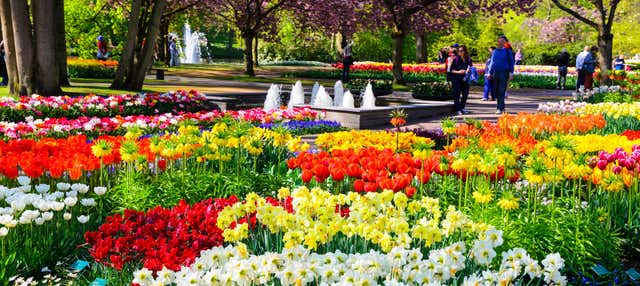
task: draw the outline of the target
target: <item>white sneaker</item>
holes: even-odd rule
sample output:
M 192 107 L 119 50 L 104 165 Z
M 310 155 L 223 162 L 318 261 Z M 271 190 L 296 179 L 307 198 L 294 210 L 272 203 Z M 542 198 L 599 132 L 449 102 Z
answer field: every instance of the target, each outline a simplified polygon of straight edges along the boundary
M 505 111 L 504 110 L 500 110 L 498 109 L 495 114 L 499 114 L 498 115 L 505 113 Z
M 460 116 L 458 115 L 463 115 L 464 114 L 463 111 L 458 111 L 457 110 L 456 115 Z
M 469 114 L 472 112 L 467 111 L 469 110 L 463 109 L 461 110 L 463 114 Z
M 489 101 L 489 98 L 482 98 L 481 101 Z

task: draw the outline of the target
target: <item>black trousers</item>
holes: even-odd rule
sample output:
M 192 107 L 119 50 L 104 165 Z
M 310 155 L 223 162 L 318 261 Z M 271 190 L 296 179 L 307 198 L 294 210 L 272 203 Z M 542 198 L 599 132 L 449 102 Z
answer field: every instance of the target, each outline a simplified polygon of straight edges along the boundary
M 454 76 L 451 80 L 452 84 L 452 95 L 454 100 L 454 104 L 456 111 L 461 111 L 465 108 L 469 93 L 469 82 L 465 81 L 463 77 Z
M 351 57 L 346 57 L 344 58 L 343 59 L 343 69 L 341 79 L 342 82 L 345 83 L 349 81 L 350 66 L 353 64 L 353 58 Z

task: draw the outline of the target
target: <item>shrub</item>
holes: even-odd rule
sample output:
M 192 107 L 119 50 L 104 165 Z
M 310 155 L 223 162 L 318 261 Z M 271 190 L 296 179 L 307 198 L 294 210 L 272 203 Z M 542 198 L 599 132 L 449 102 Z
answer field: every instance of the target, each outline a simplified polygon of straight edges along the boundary
M 389 80 L 382 80 L 360 79 L 354 79 L 344 85 L 353 93 L 357 95 L 358 94 L 363 93 L 368 83 L 371 83 L 374 95 L 379 96 L 393 93 L 393 83 Z
M 412 96 L 417 99 L 432 100 L 446 100 L 451 99 L 451 84 L 448 82 L 439 81 L 441 82 L 428 82 L 417 84 L 413 87 L 412 92 Z

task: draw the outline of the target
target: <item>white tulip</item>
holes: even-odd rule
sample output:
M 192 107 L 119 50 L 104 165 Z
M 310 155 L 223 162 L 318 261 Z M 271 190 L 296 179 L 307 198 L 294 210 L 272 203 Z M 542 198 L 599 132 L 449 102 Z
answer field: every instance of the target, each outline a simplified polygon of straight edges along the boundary
M 71 186 L 70 184 L 66 183 L 57 183 L 56 186 L 57 189 L 61 191 L 67 191 Z
M 26 206 L 24 202 L 22 201 L 17 200 L 12 202 L 11 201 L 11 206 L 14 211 L 20 211 L 24 210 Z
M 76 183 L 72 185 L 71 188 L 73 191 L 77 191 L 79 193 L 84 194 L 88 192 L 90 187 L 84 184 Z
M 34 187 L 38 193 L 44 193 L 49 191 L 50 187 L 49 185 L 45 184 L 40 184 Z
M 63 215 L 63 219 L 68 221 L 69 220 L 72 218 L 72 214 L 67 212 L 66 211 Z
M 107 188 L 105 187 L 94 187 L 94 193 L 98 195 L 99 196 L 101 196 L 105 194 L 107 190 Z
M 95 200 L 92 198 L 88 198 L 84 199 L 81 199 L 81 204 L 84 206 L 90 207 L 91 206 L 95 206 L 96 204 Z
M 88 222 L 90 218 L 90 216 L 86 215 L 82 215 L 78 217 L 77 218 L 78 222 L 81 222 L 79 223 L 84 224 Z
M 35 223 L 38 225 L 43 225 L 45 221 L 44 218 L 40 217 L 39 217 L 35 219 Z
M 8 228 L 4 227 L 0 228 L 0 237 L 3 237 L 7 235 L 9 231 Z
M 42 213 L 42 218 L 46 221 L 48 221 L 52 220 L 54 215 L 53 212 L 46 212 Z
M 25 186 L 30 185 L 31 181 L 31 179 L 29 177 L 25 176 L 19 176 L 17 179 L 18 183 L 22 186 Z
M 75 206 L 78 200 L 76 197 L 68 197 L 64 199 L 64 204 L 69 207 L 71 207 Z

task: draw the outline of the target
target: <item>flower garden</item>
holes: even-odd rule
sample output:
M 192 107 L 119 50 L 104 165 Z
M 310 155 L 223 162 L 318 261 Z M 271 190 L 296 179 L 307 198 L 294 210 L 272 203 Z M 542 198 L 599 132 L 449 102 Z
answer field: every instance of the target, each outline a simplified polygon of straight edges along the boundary
M 0 105 L 0 155 L 0 285 L 15 283 L 118 285 L 554 285 L 606 283 L 635 283 L 632 269 L 640 258 L 640 103 L 592 103 L 565 101 L 541 105 L 538 113 L 504 115 L 495 122 L 470 120 L 460 123 L 444 119 L 441 130 L 400 130 L 406 119 L 396 112 L 391 123 L 398 128 L 388 131 L 348 130 L 307 108 L 266 111 L 259 109 L 223 112 L 208 109 L 205 97 L 196 91 L 180 91 L 163 94 L 69 97 L 25 97 L 3 100 Z M 319 134 L 313 139 L 300 137 L 306 134 Z

